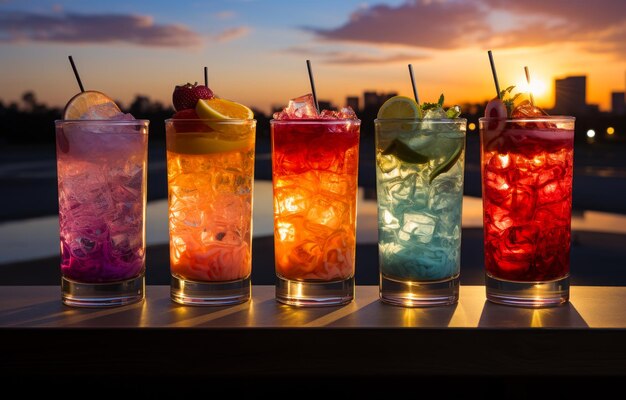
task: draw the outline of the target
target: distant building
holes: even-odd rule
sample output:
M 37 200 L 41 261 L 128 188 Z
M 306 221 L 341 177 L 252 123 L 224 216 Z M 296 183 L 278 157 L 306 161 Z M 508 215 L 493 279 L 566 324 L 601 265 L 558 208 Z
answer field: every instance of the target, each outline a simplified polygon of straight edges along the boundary
M 395 96 L 398 94 L 395 92 L 384 93 L 370 92 L 364 92 L 364 110 L 373 110 L 377 111 L 384 102 L 390 98 Z
M 378 94 L 375 92 L 364 92 L 364 107 L 365 109 L 369 108 L 373 108 L 377 106 L 378 102 Z
M 578 115 L 587 113 L 588 111 L 586 100 L 586 76 L 573 76 L 560 79 L 555 79 L 555 105 L 553 112 L 566 115 Z
M 626 92 L 611 92 L 611 102 L 612 106 L 611 108 L 611 112 L 616 115 L 622 115 L 626 114 Z
M 350 107 L 356 112 L 360 111 L 359 110 L 359 97 L 355 96 L 348 96 L 346 99 L 346 105 Z
M 320 110 L 331 110 L 335 109 L 335 108 L 330 101 L 324 100 L 318 100 L 319 111 Z
M 395 92 L 390 92 L 390 93 L 383 94 L 385 93 L 379 95 L 379 101 L 378 99 L 379 105 L 381 105 L 386 101 L 391 98 L 397 96 L 397 93 Z

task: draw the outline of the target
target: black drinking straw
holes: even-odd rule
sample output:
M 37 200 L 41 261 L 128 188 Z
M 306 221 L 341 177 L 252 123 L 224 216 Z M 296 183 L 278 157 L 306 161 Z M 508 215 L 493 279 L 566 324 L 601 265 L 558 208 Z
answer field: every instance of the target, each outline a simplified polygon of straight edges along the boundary
M 306 60 L 307 67 L 309 76 L 310 82 L 313 98 L 317 112 L 319 113 L 320 111 L 315 88 L 314 79 L 310 60 Z
M 417 92 L 414 75 L 412 64 L 408 64 L 408 67 L 411 81 L 414 97 L 417 104 L 419 104 L 418 92 Z
M 529 88 L 529 92 L 531 105 L 534 105 L 534 99 L 531 87 L 531 82 L 530 77 L 529 70 L 527 66 L 524 67 L 524 68 L 527 81 Z
M 495 64 L 493 58 L 492 51 L 490 50 L 489 49 L 488 54 L 489 58 L 492 72 L 497 92 L 497 97 L 501 100 L 501 96 L 499 84 L 496 71 Z
M 81 92 L 85 92 L 82 82 L 76 67 L 72 56 L 70 54 L 68 57 L 76 79 L 80 88 Z
M 204 84 L 207 88 L 208 86 L 208 69 L 205 65 L 204 70 Z

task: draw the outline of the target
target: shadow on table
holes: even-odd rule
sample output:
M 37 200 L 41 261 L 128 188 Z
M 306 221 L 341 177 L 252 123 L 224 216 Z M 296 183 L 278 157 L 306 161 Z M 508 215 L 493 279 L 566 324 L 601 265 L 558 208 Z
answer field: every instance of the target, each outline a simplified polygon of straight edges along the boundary
M 458 305 L 424 308 L 411 308 L 394 306 L 383 303 L 376 298 L 374 301 L 366 305 L 335 321 L 332 325 L 334 327 L 366 326 L 379 327 L 396 326 L 409 327 L 448 327 Z
M 552 308 L 535 309 L 514 307 L 501 305 L 485 301 L 478 325 L 479 327 L 494 328 L 517 328 L 521 327 L 542 328 L 558 327 L 577 328 L 583 328 L 589 326 L 571 303 Z
M 73 308 L 63 305 L 61 301 L 55 300 L 20 307 L 3 313 L 0 317 L 0 326 L 15 327 L 53 327 L 57 326 L 70 327 L 79 327 L 100 326 L 104 324 L 111 327 L 122 326 L 141 326 L 145 325 L 147 303 L 145 301 L 121 307 L 93 309 L 85 308 Z

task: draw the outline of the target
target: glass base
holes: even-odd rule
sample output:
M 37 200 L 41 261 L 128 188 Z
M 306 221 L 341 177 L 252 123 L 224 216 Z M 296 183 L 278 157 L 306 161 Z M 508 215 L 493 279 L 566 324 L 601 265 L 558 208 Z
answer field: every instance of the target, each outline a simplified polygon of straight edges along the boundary
M 410 307 L 428 307 L 452 305 L 458 303 L 459 293 L 459 275 L 445 280 L 425 282 L 405 281 L 394 280 L 386 277 L 381 274 L 379 292 L 381 301 L 385 303 L 397 306 Z
M 569 301 L 569 275 L 556 280 L 541 282 L 521 282 L 502 280 L 486 274 L 486 288 L 487 298 L 490 302 L 511 306 L 535 308 L 550 307 L 559 306 Z
M 276 300 L 281 303 L 293 306 L 306 307 L 340 306 L 350 303 L 354 298 L 354 277 L 339 281 L 325 282 L 310 282 L 289 280 L 278 276 L 276 287 Z
M 143 273 L 142 276 L 124 281 L 105 283 L 81 283 L 62 277 L 61 290 L 62 288 L 62 300 L 65 305 L 76 307 L 87 307 L 94 308 L 122 306 L 138 302 L 144 299 L 145 289 L 145 279 Z
M 246 278 L 238 280 L 221 282 L 203 282 L 186 280 L 173 275 L 171 276 L 171 298 L 174 302 L 185 305 L 202 306 L 226 306 L 244 303 L 250 299 L 251 295 L 251 280 L 250 276 Z

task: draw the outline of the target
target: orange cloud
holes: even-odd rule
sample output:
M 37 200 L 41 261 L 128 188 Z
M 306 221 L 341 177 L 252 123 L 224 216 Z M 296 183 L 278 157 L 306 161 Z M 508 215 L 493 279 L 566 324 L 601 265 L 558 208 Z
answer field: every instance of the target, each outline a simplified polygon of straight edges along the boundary
M 249 34 L 251 30 L 248 26 L 240 26 L 226 29 L 212 37 L 218 42 L 226 42 L 234 40 L 245 36 Z
M 448 0 L 412 0 L 398 6 L 377 5 L 358 9 L 352 13 L 347 22 L 337 28 L 327 29 L 307 28 L 321 38 L 332 41 L 360 42 L 374 45 L 391 44 L 438 50 L 464 48 L 473 46 L 506 48 L 523 47 L 538 47 L 557 43 L 576 43 L 586 50 L 613 54 L 621 58 L 626 58 L 626 0 L 526 0 L 522 1 L 500 0 L 478 0 L 474 1 Z M 493 23 L 492 18 L 506 18 L 506 23 Z
M 394 44 L 435 49 L 451 49 L 465 47 L 469 41 L 483 40 L 491 32 L 485 20 L 486 16 L 483 10 L 471 4 L 447 1 L 425 1 L 406 2 L 398 7 L 379 5 L 366 8 L 360 8 L 351 14 L 347 23 L 335 29 L 322 29 L 308 28 L 319 37 L 330 40 L 348 41 L 377 44 Z
M 429 57 L 421 54 L 413 54 L 404 52 L 386 53 L 375 55 L 342 51 L 326 51 L 322 50 L 296 46 L 285 49 L 282 53 L 294 54 L 300 56 L 315 57 L 323 63 L 339 65 L 363 65 L 386 64 L 423 60 Z

